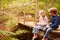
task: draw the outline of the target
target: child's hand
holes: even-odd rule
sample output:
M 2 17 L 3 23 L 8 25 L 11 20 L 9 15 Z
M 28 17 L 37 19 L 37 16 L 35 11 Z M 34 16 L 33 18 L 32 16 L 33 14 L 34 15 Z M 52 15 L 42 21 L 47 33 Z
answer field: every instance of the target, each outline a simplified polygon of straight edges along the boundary
M 37 22 L 35 25 L 38 26 Z
M 47 25 L 46 28 L 50 28 L 51 27 Z
M 49 26 L 49 24 L 46 25 Z

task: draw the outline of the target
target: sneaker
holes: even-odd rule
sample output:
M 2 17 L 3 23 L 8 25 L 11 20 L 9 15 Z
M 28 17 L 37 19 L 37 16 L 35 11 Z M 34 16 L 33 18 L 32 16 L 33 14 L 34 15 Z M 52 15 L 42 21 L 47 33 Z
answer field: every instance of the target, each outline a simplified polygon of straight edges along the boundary
M 48 38 L 45 39 L 44 37 L 42 40 L 48 40 Z
M 34 38 L 33 36 L 32 40 L 36 39 Z
M 38 40 L 38 38 L 34 38 L 31 40 Z

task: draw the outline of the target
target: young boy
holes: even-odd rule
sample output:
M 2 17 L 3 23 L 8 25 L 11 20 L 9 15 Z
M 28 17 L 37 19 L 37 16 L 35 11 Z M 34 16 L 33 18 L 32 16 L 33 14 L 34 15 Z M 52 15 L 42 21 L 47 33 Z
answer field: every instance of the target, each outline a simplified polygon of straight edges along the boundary
M 34 28 L 33 29 L 33 33 L 34 35 L 32 40 L 38 40 L 38 35 L 40 30 L 38 29 L 42 29 L 45 30 L 46 26 L 48 23 L 48 19 L 46 15 L 44 10 L 39 10 L 39 14 L 40 18 L 39 19 L 39 23 L 35 24 Z
M 56 30 L 58 28 L 59 22 L 59 17 L 57 15 L 57 9 L 55 8 L 51 8 L 49 9 L 50 19 L 50 24 L 46 26 L 46 28 L 44 32 L 44 36 L 42 40 L 48 40 L 48 35 L 52 30 Z

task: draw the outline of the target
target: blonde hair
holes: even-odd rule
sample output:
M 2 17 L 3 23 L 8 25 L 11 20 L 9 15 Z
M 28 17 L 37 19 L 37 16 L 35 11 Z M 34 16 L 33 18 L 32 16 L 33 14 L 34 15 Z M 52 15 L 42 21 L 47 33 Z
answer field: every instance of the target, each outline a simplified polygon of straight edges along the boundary
M 57 8 L 53 7 L 49 9 L 48 12 L 58 13 L 57 12 Z
M 43 10 L 39 10 L 39 16 L 42 16 L 40 15 L 46 12 Z

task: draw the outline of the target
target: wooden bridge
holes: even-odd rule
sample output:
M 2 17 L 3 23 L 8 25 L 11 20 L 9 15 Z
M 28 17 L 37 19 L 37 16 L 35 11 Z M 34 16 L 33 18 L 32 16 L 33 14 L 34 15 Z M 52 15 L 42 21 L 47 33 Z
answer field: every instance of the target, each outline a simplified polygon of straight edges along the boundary
M 25 22 L 25 24 L 22 22 L 20 22 L 21 24 L 29 26 L 31 28 L 33 28 L 35 24 L 35 22 Z M 60 33 L 60 24 L 58 29 L 53 31 L 54 32 Z
M 24 15 L 23 13 L 24 17 L 24 22 L 21 22 L 20 20 L 18 16 L 18 23 L 20 24 L 17 24 L 17 25 L 21 24 L 22 25 L 24 25 L 24 27 L 29 27 L 30 29 L 34 27 L 34 25 L 37 21 L 38 8 L 38 0 L 33 1 L 35 2 L 29 2 L 20 6 L 21 7 L 23 7 L 24 12 L 23 10 Z M 28 21 L 30 22 L 26 22 L 26 13 L 25 9 L 26 11 L 25 6 L 32 4 L 32 3 L 36 3 L 34 4 L 35 6 L 35 11 L 34 9 L 35 13 L 35 16 L 34 21 L 36 22 L 30 21 L 32 22 Z M 60 25 L 59 28 L 57 30 L 53 30 L 50 36 L 55 38 L 59 37 L 60 39 Z M 42 32 L 43 32 L 43 30 L 40 34 L 41 35 L 43 36 Z M 10 15 L 9 13 L 8 17 Z M 18 12 L 17 14 L 19 15 Z M 6 13 L 5 15 L 7 15 Z M 18 8 L 17 9 L 18 11 Z M 2 14 L 1 13 L 1 15 L 2 15 Z M 11 15 L 11 17 L 12 17 L 12 16 Z M 21 26 L 21 27 L 22 27 L 23 26 Z M 9 33 L 10 33 L 10 32 L 9 31 Z
M 60 40 L 60 24 L 59 27 L 57 30 L 53 30 L 49 35 L 50 40 Z M 35 22 L 26 22 L 24 25 L 21 21 L 21 24 L 26 26 L 30 28 L 33 28 Z M 43 31 L 40 31 L 39 35 L 42 36 L 43 36 Z

